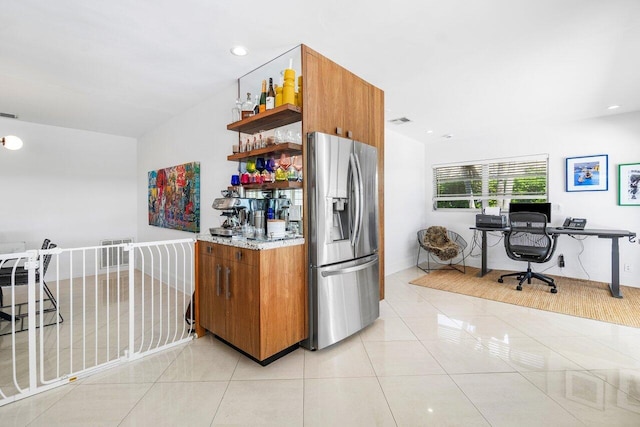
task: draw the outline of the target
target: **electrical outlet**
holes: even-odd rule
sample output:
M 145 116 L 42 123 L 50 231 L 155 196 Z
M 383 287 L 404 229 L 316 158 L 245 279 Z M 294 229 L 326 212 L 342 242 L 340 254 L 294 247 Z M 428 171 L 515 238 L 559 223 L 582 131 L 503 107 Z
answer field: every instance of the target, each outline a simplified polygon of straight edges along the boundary
M 631 265 L 629 264 L 624 264 L 624 271 L 626 272 L 630 272 L 631 270 Z
M 560 254 L 558 257 L 558 266 L 561 268 L 565 267 L 565 262 L 563 254 Z

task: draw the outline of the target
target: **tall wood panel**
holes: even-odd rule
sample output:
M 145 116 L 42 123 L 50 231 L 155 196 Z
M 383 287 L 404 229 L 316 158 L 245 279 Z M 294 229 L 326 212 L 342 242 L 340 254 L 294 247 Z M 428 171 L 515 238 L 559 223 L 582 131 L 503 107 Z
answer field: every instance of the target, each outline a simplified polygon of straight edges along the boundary
M 380 250 L 380 268 L 379 272 L 380 278 L 380 299 L 384 299 L 384 279 L 385 275 L 384 260 L 384 247 L 385 243 L 384 236 L 384 226 L 385 222 L 384 211 L 384 159 L 385 155 L 384 136 L 384 92 L 375 86 L 371 86 L 371 98 L 372 98 L 369 123 L 371 127 L 371 144 L 377 148 L 378 154 L 378 192 L 379 214 L 379 231 L 378 238 Z
M 380 282 L 380 298 L 384 299 L 384 92 L 310 48 L 302 44 L 302 73 L 304 81 L 304 93 L 302 115 L 302 127 L 304 135 L 316 131 L 336 135 L 336 128 L 343 130 L 340 136 L 348 137 L 347 133 L 351 130 L 351 138 L 376 147 L 378 151 L 379 232 Z M 308 236 L 308 224 L 305 220 L 305 235 Z M 305 200 L 304 212 L 308 212 Z M 306 152 L 302 152 L 306 159 Z M 306 181 L 304 187 L 306 192 Z

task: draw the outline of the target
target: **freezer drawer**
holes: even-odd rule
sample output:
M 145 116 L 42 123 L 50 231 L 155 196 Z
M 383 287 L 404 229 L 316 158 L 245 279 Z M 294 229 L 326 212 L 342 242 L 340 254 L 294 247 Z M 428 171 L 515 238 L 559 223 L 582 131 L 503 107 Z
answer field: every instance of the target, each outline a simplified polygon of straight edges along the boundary
M 377 254 L 357 260 L 325 267 L 311 269 L 310 322 L 310 334 L 309 341 L 305 346 L 312 349 L 321 349 L 337 342 L 359 331 L 375 321 L 379 316 L 379 262 Z

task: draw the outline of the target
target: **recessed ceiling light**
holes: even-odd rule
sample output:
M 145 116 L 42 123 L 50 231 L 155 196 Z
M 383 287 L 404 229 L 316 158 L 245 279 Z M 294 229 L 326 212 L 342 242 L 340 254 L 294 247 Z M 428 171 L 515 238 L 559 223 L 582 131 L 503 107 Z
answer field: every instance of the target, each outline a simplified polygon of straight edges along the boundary
M 244 56 L 248 54 L 248 50 L 246 47 L 242 46 L 233 46 L 230 51 L 233 55 L 240 56 Z
M 426 133 L 428 134 L 432 134 L 433 132 L 433 130 L 427 130 Z
M 608 110 L 612 110 L 620 108 L 620 106 L 618 105 L 611 105 L 607 107 Z

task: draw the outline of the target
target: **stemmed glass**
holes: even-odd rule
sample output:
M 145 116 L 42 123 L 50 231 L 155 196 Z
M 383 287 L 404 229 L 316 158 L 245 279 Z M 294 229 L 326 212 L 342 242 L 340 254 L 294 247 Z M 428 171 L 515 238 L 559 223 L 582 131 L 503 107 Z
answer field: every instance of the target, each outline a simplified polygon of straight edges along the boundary
M 281 168 L 286 172 L 291 164 L 291 158 L 287 155 L 283 153 L 282 153 L 279 160 L 279 164 Z
M 278 162 L 279 166 L 276 172 L 276 181 L 286 181 L 288 178 L 288 169 L 291 164 L 291 158 L 282 152 Z
M 265 170 L 266 166 L 265 163 L 265 159 L 262 157 L 258 157 L 256 160 L 255 167 L 259 173 L 261 173 Z
M 253 158 L 249 158 L 247 161 L 246 166 L 246 172 L 253 174 L 256 170 L 256 162 Z
M 265 168 L 269 175 L 269 181 L 273 182 L 274 180 L 274 172 L 276 171 L 277 167 L 277 166 L 276 162 L 274 158 L 270 158 L 266 161 Z

